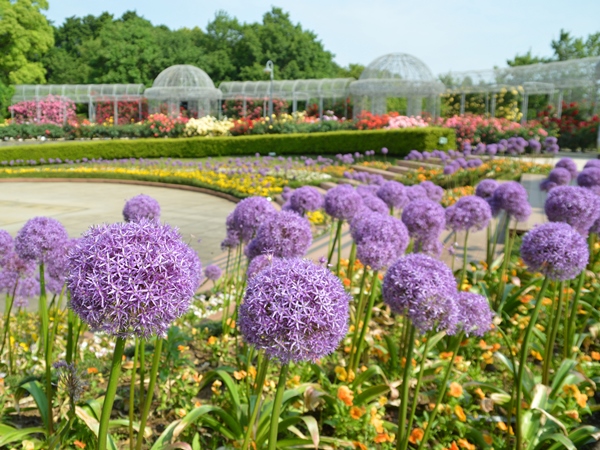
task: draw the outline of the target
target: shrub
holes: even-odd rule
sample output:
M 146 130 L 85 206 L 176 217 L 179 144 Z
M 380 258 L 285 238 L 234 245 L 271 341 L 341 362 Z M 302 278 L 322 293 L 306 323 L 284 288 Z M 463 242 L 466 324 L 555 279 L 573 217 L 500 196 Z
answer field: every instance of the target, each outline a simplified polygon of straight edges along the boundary
M 61 125 L 66 122 L 71 123 L 76 122 L 76 108 L 74 103 L 70 100 L 50 95 L 44 99 L 36 103 L 35 101 L 25 101 L 14 104 L 8 108 L 14 116 L 13 122 L 18 124 L 31 123 L 50 124 Z M 38 109 L 39 111 L 39 121 L 38 118 Z

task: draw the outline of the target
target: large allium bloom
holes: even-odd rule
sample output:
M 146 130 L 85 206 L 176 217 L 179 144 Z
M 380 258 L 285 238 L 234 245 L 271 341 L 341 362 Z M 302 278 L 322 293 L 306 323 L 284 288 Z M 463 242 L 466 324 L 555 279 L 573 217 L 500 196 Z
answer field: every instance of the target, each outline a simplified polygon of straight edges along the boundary
M 52 218 L 46 217 L 34 217 L 26 222 L 24 226 L 19 230 L 15 239 L 15 250 L 22 259 L 35 261 L 39 263 L 45 262 L 52 257 L 52 253 L 60 249 L 65 246 L 68 240 L 68 236 L 66 230 L 60 222 Z
M 363 207 L 369 211 L 375 212 L 381 214 L 389 214 L 389 209 L 385 202 L 378 197 L 374 196 L 364 196 L 363 199 Z
M 595 159 L 587 161 L 584 167 L 585 168 L 592 168 L 590 167 L 600 168 L 600 160 L 598 159 Z
M 482 336 L 491 329 L 494 313 L 490 308 L 488 300 L 483 296 L 475 293 L 467 292 L 458 292 L 455 301 L 457 309 L 457 325 L 467 336 L 471 335 Z
M 126 222 L 137 221 L 141 219 L 155 220 L 159 220 L 161 210 L 160 205 L 157 200 L 148 195 L 140 194 L 128 200 L 125 205 L 123 211 L 123 217 Z
M 404 209 L 402 215 L 402 220 L 406 226 L 411 237 L 420 242 L 436 240 L 444 229 L 445 225 L 445 212 L 442 206 L 428 199 L 421 199 L 410 202 Z
M 90 228 L 76 244 L 69 256 L 69 274 L 67 278 L 67 286 L 71 294 L 70 306 L 92 330 L 105 332 L 111 335 L 124 338 L 132 335 L 147 338 L 154 334 L 163 335 L 173 320 L 186 312 L 200 281 L 201 265 L 196 253 L 183 241 L 178 231 L 169 226 L 142 219 L 136 222 L 106 224 Z
M 28 299 L 39 295 L 40 291 L 40 287 L 38 278 L 39 270 L 34 260 L 25 260 L 19 257 L 17 253 L 11 250 L 5 256 L 2 268 L 0 271 L 0 292 L 11 295 L 15 292 L 15 297 L 21 299 Z
M 478 231 L 486 227 L 491 219 L 492 215 L 491 209 L 487 201 L 477 196 L 466 196 L 461 198 L 453 205 L 447 208 L 445 212 L 446 222 L 446 227 L 456 231 L 463 230 L 474 231 Z
M 577 177 L 577 185 L 584 187 L 591 187 L 600 185 L 600 168 L 594 167 L 588 167 L 581 171 Z
M 588 189 L 574 186 L 558 186 L 551 190 L 547 198 L 545 205 L 545 212 L 551 222 L 562 222 L 567 223 L 577 230 L 580 234 L 587 235 L 594 222 L 600 217 L 600 198 Z
M 236 248 L 241 242 L 239 230 L 235 227 L 234 216 L 233 212 L 227 216 L 226 221 L 226 232 L 227 230 L 226 238 L 221 242 L 221 246 L 222 250 Z
M 257 274 L 266 267 L 270 265 L 272 262 L 281 259 L 268 254 L 262 254 L 253 258 L 249 263 L 246 271 L 246 275 L 248 279 L 249 279 Z
M 577 177 L 578 171 L 576 163 L 570 158 L 563 158 L 557 162 L 555 166 L 555 168 L 563 168 L 569 171 L 570 175 L 571 175 L 571 179 L 575 179 Z
M 589 257 L 588 247 L 585 238 L 572 227 L 566 223 L 550 222 L 538 226 L 529 231 L 523 238 L 521 249 L 521 257 L 530 270 L 540 272 L 550 279 L 562 281 L 575 278 L 587 265 Z
M 404 253 L 408 245 L 409 239 L 408 232 L 405 226 L 400 220 L 388 215 L 363 213 L 352 221 L 351 229 L 351 233 L 357 245 L 357 257 L 364 264 L 368 265 L 374 270 L 379 270 L 390 265 L 394 261 Z
M 303 186 L 292 193 L 289 200 L 290 202 L 291 209 L 303 215 L 306 211 L 314 211 L 323 207 L 324 200 L 322 195 L 315 187 L 309 186 Z
M 404 207 L 409 201 L 406 190 L 405 186 L 403 184 L 396 181 L 388 181 L 382 185 L 377 192 L 377 196 L 383 200 L 389 208 L 395 208 L 400 209 Z
M 483 179 L 477 186 L 475 191 L 475 195 L 484 199 L 487 200 L 491 199 L 495 190 L 496 190 L 499 184 L 496 180 L 492 179 Z
M 312 235 L 310 224 L 307 219 L 291 211 L 281 211 L 276 214 L 259 227 L 255 239 L 252 240 L 246 249 L 247 256 L 251 259 L 261 254 L 271 254 L 274 256 L 283 258 L 302 257 L 308 250 L 312 242 Z
M 244 199 L 237 204 L 231 216 L 231 221 L 228 220 L 228 236 L 230 238 L 229 227 L 233 233 L 231 236 L 237 235 L 242 242 L 247 243 L 254 237 L 260 225 L 277 213 L 276 209 L 266 198 L 255 196 Z
M 495 190 L 490 202 L 493 214 L 496 215 L 503 209 L 509 216 L 514 218 L 518 221 L 523 221 L 527 220 L 531 213 L 531 207 L 528 201 L 528 197 L 527 192 L 523 186 L 517 182 L 513 181 L 510 181 L 505 183 L 501 183 L 499 187 Z
M 383 282 L 383 299 L 396 314 L 406 315 L 421 332 L 427 332 L 435 327 L 439 330 L 454 330 L 456 325 L 457 311 L 455 300 L 457 292 L 457 285 L 451 270 L 444 263 L 422 254 L 410 254 L 399 259 L 388 269 Z
M 204 270 L 204 274 L 207 279 L 212 281 L 216 281 L 217 280 L 222 276 L 222 272 L 221 268 L 217 265 L 212 264 L 207 266 Z
M 10 256 L 14 249 L 14 241 L 12 237 L 8 232 L 4 230 L 0 230 L 0 270 L 4 266 L 5 262 Z
M 546 180 L 542 181 L 540 187 L 542 190 L 549 191 L 557 186 L 565 186 L 570 184 L 571 178 L 571 174 L 567 169 L 558 167 L 560 168 L 555 168 L 551 171 Z
M 410 203 L 416 200 L 428 199 L 429 198 L 427 192 L 423 186 L 419 185 L 412 185 L 414 186 L 407 187 L 406 190 L 407 195 Z
M 356 192 L 363 198 L 366 196 L 372 196 L 377 195 L 378 192 L 381 187 L 378 185 L 370 184 L 368 185 L 362 184 L 356 187 Z
M 324 205 L 326 213 L 330 215 L 331 217 L 342 220 L 351 220 L 357 212 L 362 208 L 362 198 L 351 185 L 343 184 L 330 189 L 327 193 L 326 192 Z
M 333 352 L 347 333 L 350 298 L 339 279 L 328 270 L 309 261 L 294 258 L 275 260 L 248 280 L 248 285 L 243 302 L 239 308 L 239 324 L 240 330 L 246 341 L 259 349 L 263 349 L 270 357 L 279 359 L 282 363 L 308 361 L 315 361 Z
M 424 188 L 427 194 L 427 197 L 431 200 L 438 203 L 442 200 L 444 193 L 444 189 L 430 181 L 424 181 L 420 183 L 420 186 Z

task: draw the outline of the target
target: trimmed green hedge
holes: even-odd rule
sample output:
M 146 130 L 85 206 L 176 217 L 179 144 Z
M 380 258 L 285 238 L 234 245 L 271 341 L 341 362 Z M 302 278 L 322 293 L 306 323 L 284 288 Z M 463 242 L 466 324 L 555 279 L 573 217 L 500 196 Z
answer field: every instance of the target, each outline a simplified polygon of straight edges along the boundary
M 456 147 L 454 130 L 448 128 L 427 127 L 403 129 L 351 131 L 299 134 L 201 138 L 155 139 L 116 140 L 52 143 L 15 146 L 0 148 L 0 161 L 20 160 L 36 160 L 54 158 L 75 160 L 85 158 L 91 159 L 150 158 L 166 157 L 179 158 L 197 158 L 215 156 L 253 155 L 257 153 L 264 155 L 271 153 L 279 155 L 312 155 L 345 153 L 370 150 L 376 150 L 379 155 L 381 147 L 387 147 L 389 151 L 388 156 L 403 157 L 412 149 L 420 150 L 449 149 Z M 440 144 L 440 138 L 445 138 L 446 144 Z

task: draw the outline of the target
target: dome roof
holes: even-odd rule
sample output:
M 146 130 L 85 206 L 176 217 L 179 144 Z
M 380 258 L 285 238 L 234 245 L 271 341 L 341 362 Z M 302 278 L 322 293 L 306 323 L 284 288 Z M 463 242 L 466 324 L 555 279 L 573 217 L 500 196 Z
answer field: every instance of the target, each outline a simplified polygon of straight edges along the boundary
M 435 82 L 436 80 L 429 68 L 419 59 L 411 55 L 403 53 L 392 53 L 378 57 L 365 68 L 360 77 L 359 80 L 374 79 L 400 79 L 408 81 Z
M 147 89 L 144 94 L 148 99 L 165 100 L 183 100 L 206 99 L 217 99 L 221 98 L 221 91 L 216 89 L 212 80 L 207 73 L 197 67 L 190 65 L 174 65 L 164 70 L 156 77 L 151 88 Z

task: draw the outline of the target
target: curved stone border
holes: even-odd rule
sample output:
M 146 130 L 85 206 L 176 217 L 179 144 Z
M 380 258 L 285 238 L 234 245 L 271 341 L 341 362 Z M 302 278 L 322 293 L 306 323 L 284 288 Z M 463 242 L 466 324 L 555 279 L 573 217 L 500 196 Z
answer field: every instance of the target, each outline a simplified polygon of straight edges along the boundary
M 7 182 L 68 182 L 91 183 L 101 183 L 120 184 L 137 185 L 159 187 L 183 190 L 207 194 L 225 199 L 234 203 L 239 203 L 241 199 L 229 194 L 218 191 L 205 188 L 181 184 L 154 182 L 150 181 L 100 178 L 40 178 L 35 177 L 31 178 L 0 178 L 0 183 Z

